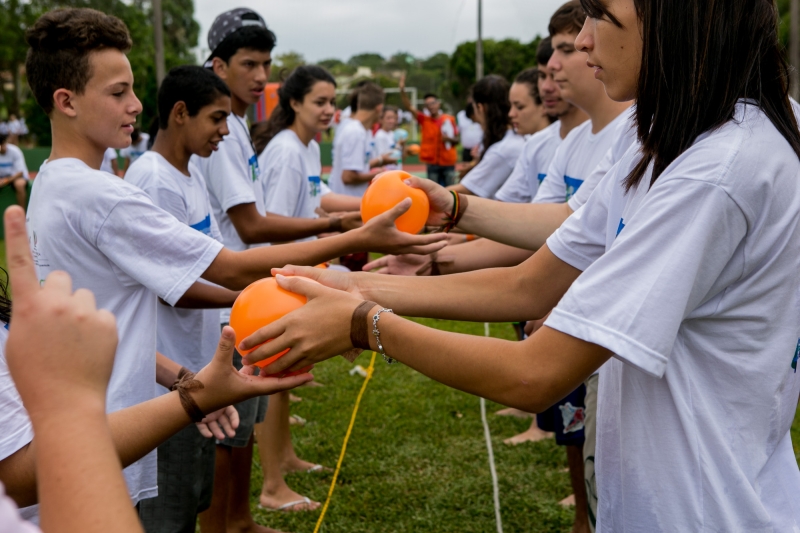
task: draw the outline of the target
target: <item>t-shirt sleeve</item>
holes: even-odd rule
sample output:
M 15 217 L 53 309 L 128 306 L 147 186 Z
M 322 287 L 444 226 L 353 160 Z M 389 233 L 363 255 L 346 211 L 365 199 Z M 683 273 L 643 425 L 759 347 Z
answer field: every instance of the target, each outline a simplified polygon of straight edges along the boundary
M 188 208 L 184 196 L 174 191 L 162 187 L 158 187 L 147 191 L 153 201 L 154 204 L 173 216 L 179 221 L 185 224 L 189 224 Z
M 609 150 L 600 162 L 584 181 L 572 197 L 567 202 L 570 208 L 575 211 L 587 201 L 598 184 L 614 165 L 616 159 L 613 152 L 613 148 L 609 148 Z
M 746 218 L 741 209 L 721 187 L 713 183 L 687 178 L 677 177 L 657 183 L 650 189 L 633 215 L 619 224 L 620 231 L 607 252 L 590 266 L 574 283 L 553 311 L 545 325 L 570 335 L 607 348 L 618 358 L 655 377 L 663 377 L 680 326 L 686 316 L 725 286 L 714 286 L 722 271 L 731 260 L 747 230 Z M 591 207 L 596 193 L 579 212 Z
M 198 280 L 223 248 L 221 243 L 186 225 L 152 203 L 144 192 L 130 194 L 120 199 L 112 209 L 99 229 L 95 239 L 96 245 L 115 265 L 129 276 L 148 288 L 171 305 L 175 304 L 191 285 Z
M 257 203 L 253 185 L 249 165 L 235 141 L 231 140 L 223 140 L 219 145 L 218 151 L 212 154 L 202 166 L 205 181 L 210 191 L 218 201 L 223 211 L 227 211 L 233 206 L 250 203 Z
M 557 150 L 553 160 L 547 170 L 546 176 L 541 182 L 537 192 L 531 203 L 564 203 L 566 200 L 566 187 L 563 176 L 566 162 L 561 156 L 562 150 Z
M 341 146 L 342 170 L 350 170 L 360 172 L 367 172 L 366 154 L 365 150 L 366 146 L 364 132 L 354 128 L 346 128 L 342 133 Z
M 499 152 L 490 150 L 484 156 L 478 164 L 461 180 L 461 184 L 477 196 L 484 198 L 493 198 L 495 194 L 506 181 L 511 173 L 512 166 L 516 161 L 510 161 L 502 156 Z
M 0 383 L 0 412 L 2 412 L 2 431 L 0 431 L 0 461 L 12 455 L 32 441 L 34 436 L 32 425 L 7 366 L 5 355 L 5 345 L 7 338 L 7 331 L 4 324 L 0 323 L 0 328 L 4 328 L 0 335 Z
M 265 186 L 266 212 L 290 217 L 295 216 L 297 208 L 301 201 L 301 194 L 308 194 L 307 176 L 295 166 L 286 161 L 282 161 L 268 169 L 269 175 L 265 176 Z
M 532 199 L 532 193 L 536 191 L 530 191 L 530 186 L 528 178 L 529 161 L 525 154 L 525 150 L 523 150 L 508 178 L 495 195 L 495 199 L 505 202 L 524 203 L 529 203 Z

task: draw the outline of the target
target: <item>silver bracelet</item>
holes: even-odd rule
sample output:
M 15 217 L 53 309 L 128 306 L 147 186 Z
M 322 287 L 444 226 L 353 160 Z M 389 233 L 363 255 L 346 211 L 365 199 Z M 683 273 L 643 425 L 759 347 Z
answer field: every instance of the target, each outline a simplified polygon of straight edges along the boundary
M 378 328 L 378 323 L 382 312 L 394 313 L 392 309 L 381 308 L 379 311 L 377 311 L 373 317 L 373 328 L 372 332 L 375 337 L 378 350 L 388 364 L 396 363 L 396 360 L 388 356 L 385 352 L 380 339 L 380 332 Z

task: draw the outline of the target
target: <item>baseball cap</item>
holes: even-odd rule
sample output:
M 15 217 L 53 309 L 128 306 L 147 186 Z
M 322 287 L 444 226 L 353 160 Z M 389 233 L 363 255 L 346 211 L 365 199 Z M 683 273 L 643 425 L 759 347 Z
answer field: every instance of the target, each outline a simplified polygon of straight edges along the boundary
M 267 26 L 263 18 L 256 12 L 248 8 L 236 8 L 223 13 L 216 17 L 208 33 L 208 43 L 209 49 L 213 53 L 226 37 L 240 29 L 246 26 L 259 26 L 266 29 Z

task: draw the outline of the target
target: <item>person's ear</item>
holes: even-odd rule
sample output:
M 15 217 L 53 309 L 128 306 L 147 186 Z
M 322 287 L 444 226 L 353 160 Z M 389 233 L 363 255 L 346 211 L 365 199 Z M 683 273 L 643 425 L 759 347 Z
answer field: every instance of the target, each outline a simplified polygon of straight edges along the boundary
M 185 125 L 189 117 L 188 110 L 184 101 L 179 101 L 175 103 L 170 114 L 171 117 L 177 125 L 181 126 Z
M 61 88 L 56 90 L 53 94 L 54 109 L 69 117 L 73 118 L 77 116 L 77 111 L 74 105 L 74 99 L 75 95 L 73 92 L 63 88 Z
M 300 102 L 294 99 L 290 99 L 290 105 L 291 109 L 296 113 L 294 114 L 299 114 L 300 111 L 302 107 L 302 102 Z
M 227 80 L 227 74 L 228 64 L 219 57 L 214 57 L 212 60 L 212 69 L 215 74 L 223 80 Z

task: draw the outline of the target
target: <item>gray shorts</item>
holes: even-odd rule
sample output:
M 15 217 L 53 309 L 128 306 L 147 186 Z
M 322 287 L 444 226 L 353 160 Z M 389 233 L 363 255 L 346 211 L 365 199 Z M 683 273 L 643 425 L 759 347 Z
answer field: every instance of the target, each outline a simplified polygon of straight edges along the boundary
M 234 405 L 239 415 L 240 421 L 234 437 L 230 437 L 217 441 L 217 444 L 234 447 L 247 447 L 253 433 L 255 424 L 263 422 L 266 413 L 268 402 L 268 396 L 259 396 Z M 233 358 L 233 364 L 237 370 L 242 369 L 242 357 L 235 351 Z
M 210 507 L 213 488 L 215 461 L 215 439 L 201 436 L 196 426 L 192 424 L 179 432 L 158 447 L 158 496 L 140 501 L 138 505 L 139 516 L 146 533 L 195 533 L 197 514 Z

